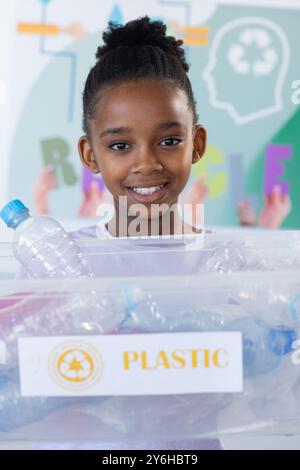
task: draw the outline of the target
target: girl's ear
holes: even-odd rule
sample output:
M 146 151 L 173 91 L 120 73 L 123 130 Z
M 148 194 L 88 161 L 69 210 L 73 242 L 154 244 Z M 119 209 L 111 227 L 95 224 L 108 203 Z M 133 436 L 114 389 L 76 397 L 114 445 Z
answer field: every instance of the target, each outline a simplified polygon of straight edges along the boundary
M 78 150 L 80 157 L 81 161 L 91 172 L 96 173 L 100 173 L 100 169 L 94 155 L 93 149 L 89 138 L 86 134 L 79 139 L 78 144 Z
M 194 142 L 192 162 L 193 164 L 198 162 L 204 155 L 206 150 L 207 140 L 207 134 L 205 128 L 201 125 L 196 125 L 194 129 Z

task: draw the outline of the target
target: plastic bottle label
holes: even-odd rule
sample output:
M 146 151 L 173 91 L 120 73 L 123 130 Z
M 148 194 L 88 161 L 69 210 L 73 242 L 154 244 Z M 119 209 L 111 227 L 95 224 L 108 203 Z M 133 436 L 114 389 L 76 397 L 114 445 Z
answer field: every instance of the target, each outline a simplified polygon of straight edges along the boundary
M 243 393 L 242 335 L 238 332 L 228 332 L 198 333 L 187 333 L 157 334 L 139 334 L 129 335 L 68 337 L 20 338 L 18 342 L 20 370 L 21 394 L 26 397 L 49 396 L 53 397 L 66 396 L 115 396 L 162 395 L 208 393 Z

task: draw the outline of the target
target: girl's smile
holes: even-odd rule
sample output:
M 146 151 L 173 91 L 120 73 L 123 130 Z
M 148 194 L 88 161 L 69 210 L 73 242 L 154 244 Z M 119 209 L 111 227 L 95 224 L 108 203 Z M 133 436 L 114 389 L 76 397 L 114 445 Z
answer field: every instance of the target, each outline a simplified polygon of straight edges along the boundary
M 129 198 L 131 198 L 137 203 L 149 204 L 152 203 L 162 203 L 164 199 L 167 195 L 169 184 L 168 180 L 167 182 L 159 181 L 154 182 L 144 182 L 136 184 L 126 188 Z

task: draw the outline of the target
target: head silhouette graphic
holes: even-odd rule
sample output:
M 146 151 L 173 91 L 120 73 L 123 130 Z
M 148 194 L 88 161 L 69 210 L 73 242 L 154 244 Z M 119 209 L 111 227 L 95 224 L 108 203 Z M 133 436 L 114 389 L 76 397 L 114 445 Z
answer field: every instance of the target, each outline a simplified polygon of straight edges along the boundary
M 210 103 L 216 108 L 225 110 L 237 124 L 242 125 L 268 116 L 281 110 L 283 106 L 282 91 L 290 59 L 290 48 L 285 34 L 281 28 L 272 21 L 262 18 L 249 17 L 235 20 L 226 24 L 217 32 L 210 49 L 208 65 L 205 70 L 203 76 L 208 86 Z

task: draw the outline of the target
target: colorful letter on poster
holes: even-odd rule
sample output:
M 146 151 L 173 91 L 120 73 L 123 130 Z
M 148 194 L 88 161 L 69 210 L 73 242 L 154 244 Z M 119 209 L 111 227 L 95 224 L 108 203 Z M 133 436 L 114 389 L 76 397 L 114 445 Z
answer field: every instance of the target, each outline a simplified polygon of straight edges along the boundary
M 283 181 L 279 179 L 284 173 L 284 165 L 281 160 L 290 160 L 292 156 L 292 149 L 291 145 L 271 144 L 267 146 L 266 153 L 265 165 L 264 188 L 265 194 L 270 195 L 272 192 L 275 185 L 280 185 L 282 194 L 289 194 L 289 184 L 287 181 Z
M 88 192 L 92 182 L 95 181 L 97 182 L 99 189 L 100 190 L 104 190 L 104 183 L 102 179 L 98 176 L 91 172 L 88 168 L 84 166 L 83 168 L 82 183 L 82 189 L 84 193 Z
M 64 139 L 58 138 L 54 138 L 41 141 L 42 150 L 45 166 L 52 165 L 56 170 L 60 167 L 62 174 L 64 183 L 68 186 L 72 186 L 76 184 L 78 178 L 77 177 L 74 169 L 72 164 L 68 160 L 70 153 L 70 149 L 68 143 Z
M 223 168 L 225 161 L 224 155 L 219 148 L 213 145 L 208 145 L 205 156 L 193 167 L 193 173 L 195 177 L 202 175 L 207 177 L 206 183 L 207 182 L 209 189 L 209 196 L 213 198 L 217 198 L 221 196 L 225 192 L 227 187 L 228 179 L 227 175 Z

